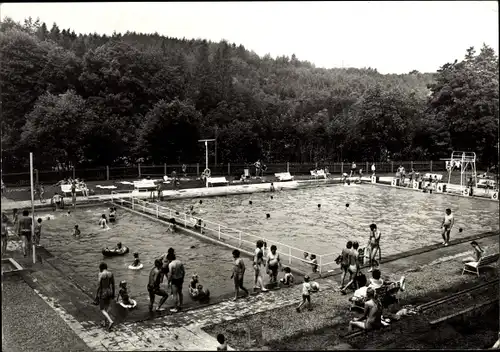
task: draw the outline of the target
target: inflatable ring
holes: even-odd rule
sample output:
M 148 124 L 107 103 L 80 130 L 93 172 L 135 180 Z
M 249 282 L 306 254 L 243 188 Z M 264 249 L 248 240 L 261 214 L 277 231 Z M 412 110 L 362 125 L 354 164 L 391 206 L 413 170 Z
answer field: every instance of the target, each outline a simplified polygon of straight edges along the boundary
M 462 193 L 463 196 L 469 196 L 469 189 L 467 188 L 463 190 Z
M 137 266 L 133 266 L 132 264 L 128 266 L 128 269 L 133 270 L 139 270 L 143 268 L 143 264 L 141 263 Z
M 132 309 L 136 307 L 137 306 L 137 302 L 135 300 L 131 299 L 129 299 L 132 304 L 131 305 L 127 305 L 122 302 L 119 303 L 122 307 L 128 309 Z
M 211 170 L 207 168 L 203 171 L 202 175 L 207 178 L 209 178 L 211 175 Z
M 492 197 L 491 195 L 491 199 L 496 200 L 498 200 L 498 192 L 493 192 Z

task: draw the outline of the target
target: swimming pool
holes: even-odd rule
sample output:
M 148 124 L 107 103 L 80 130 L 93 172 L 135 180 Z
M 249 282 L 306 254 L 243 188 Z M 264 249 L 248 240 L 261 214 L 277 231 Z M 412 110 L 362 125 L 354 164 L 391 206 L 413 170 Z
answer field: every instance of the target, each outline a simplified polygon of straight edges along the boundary
M 232 270 L 232 257 L 231 250 L 184 234 L 167 232 L 165 225 L 125 210 L 118 209 L 117 222 L 110 225 L 111 230 L 103 230 L 98 227 L 98 220 L 101 214 L 108 214 L 108 207 L 101 206 L 78 208 L 67 217 L 63 211 L 37 211 L 35 216 L 43 218 L 41 244 L 74 272 L 73 279 L 87 292 L 95 294 L 98 269 L 100 262 L 107 262 L 109 269 L 115 274 L 116 286 L 122 279 L 127 281 L 132 299 L 138 300 L 139 308 L 131 312 L 131 317 L 147 310 L 149 299 L 147 290 L 148 276 L 156 258 L 167 251 L 169 247 L 174 247 L 177 257 L 185 264 L 186 276 L 184 287 L 184 300 L 187 306 L 199 304 L 190 299 L 187 290 L 191 277 L 195 272 L 199 275 L 200 283 L 210 290 L 212 299 L 229 296 L 234 292 L 233 282 L 230 278 Z M 107 258 L 102 255 L 101 250 L 105 247 L 113 248 L 119 242 L 130 248 L 130 252 L 123 256 Z M 243 257 L 247 270 L 245 277 L 245 286 L 250 289 L 253 287 L 253 272 L 250 259 Z M 139 257 L 144 266 L 143 270 L 131 270 L 127 267 L 132 263 L 135 250 L 140 253 Z M 75 239 L 71 233 L 76 223 L 81 231 L 81 239 Z M 173 306 L 173 300 L 170 296 L 165 306 Z M 156 304 L 160 301 L 157 296 Z
M 367 243 L 369 236 L 369 225 L 375 222 L 382 233 L 381 246 L 384 256 L 406 251 L 432 244 L 441 241 L 440 227 L 445 209 L 450 208 L 455 216 L 455 224 L 450 238 L 457 238 L 499 229 L 499 206 L 498 202 L 440 194 L 432 194 L 368 184 L 345 186 L 321 186 L 313 188 L 304 188 L 292 191 L 205 198 L 202 205 L 197 205 L 198 199 L 178 200 L 163 202 L 165 206 L 182 212 L 195 203 L 196 216 L 264 238 L 270 243 L 279 242 L 317 254 L 339 253 L 348 240 L 358 241 L 362 247 Z M 463 232 L 459 233 L 459 228 L 463 228 Z M 294 256 L 302 256 L 298 252 Z

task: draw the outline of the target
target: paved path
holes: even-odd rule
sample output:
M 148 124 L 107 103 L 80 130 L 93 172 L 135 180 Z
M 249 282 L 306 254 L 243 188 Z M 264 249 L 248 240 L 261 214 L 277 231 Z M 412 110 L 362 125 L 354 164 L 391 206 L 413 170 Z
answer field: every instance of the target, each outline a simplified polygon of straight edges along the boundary
M 216 350 L 217 343 L 213 337 L 204 332 L 201 328 L 207 326 L 269 310 L 296 304 L 301 292 L 300 285 L 244 298 L 235 302 L 227 301 L 175 314 L 170 313 L 148 320 L 137 322 L 120 322 L 109 334 L 98 325 L 102 318 L 96 307 L 90 304 L 91 298 L 83 292 L 62 274 L 50 258 L 44 258 L 42 263 L 38 263 L 31 267 L 32 272 L 22 275 L 27 283 L 33 288 L 40 298 L 44 300 L 87 346 L 96 351 L 139 350 L 143 351 L 162 350 Z M 414 268 L 434 262 L 438 259 L 442 261 L 452 259 L 470 254 L 470 246 L 467 241 L 446 247 L 437 247 L 429 251 L 384 263 L 382 267 L 385 273 L 397 270 Z M 317 279 L 322 291 L 339 290 L 338 275 L 333 275 L 329 277 Z M 481 239 L 481 245 L 494 249 L 498 247 L 498 234 Z M 29 266 L 29 259 L 19 258 L 22 265 Z

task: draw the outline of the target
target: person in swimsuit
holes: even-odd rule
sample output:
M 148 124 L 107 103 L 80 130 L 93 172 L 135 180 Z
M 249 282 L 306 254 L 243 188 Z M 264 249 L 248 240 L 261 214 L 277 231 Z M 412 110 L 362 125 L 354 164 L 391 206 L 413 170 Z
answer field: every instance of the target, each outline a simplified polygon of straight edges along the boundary
M 74 228 L 73 236 L 75 237 L 79 237 L 81 235 L 81 231 L 79 230 L 79 226 L 77 225 L 75 225 Z
M 245 269 L 245 265 L 243 261 L 240 257 L 240 251 L 235 248 L 232 253 L 234 259 L 233 272 L 230 278 L 234 280 L 235 292 L 235 296 L 232 300 L 237 300 L 240 288 L 242 289 L 248 297 L 249 293 L 248 291 L 243 285 Z
M 378 263 L 381 259 L 380 241 L 381 233 L 377 228 L 377 225 L 375 224 L 371 224 L 370 227 L 370 237 L 369 241 L 370 253 L 370 269 L 367 271 L 371 272 L 373 270 L 375 259 L 375 257 L 378 253 L 379 257 Z
M 359 262 L 359 254 L 357 248 L 357 242 L 355 242 L 354 244 L 353 242 L 353 247 L 351 250 L 347 250 L 348 261 L 348 265 L 347 270 L 350 276 L 349 278 L 349 282 L 341 289 L 342 294 L 346 294 L 346 290 L 354 283 L 358 273 L 360 265 Z
M 99 220 L 99 226 L 104 229 L 109 229 L 109 227 L 107 223 L 106 215 L 104 214 L 102 214 L 101 218 Z
M 372 330 L 377 329 L 381 327 L 382 310 L 382 306 L 379 300 L 375 298 L 375 291 L 373 288 L 369 287 L 366 295 L 368 300 L 365 302 L 364 311 L 364 315 L 349 322 L 349 333 L 352 332 L 353 327 L 357 327 L 366 330 Z
M 159 286 L 163 280 L 162 269 L 162 259 L 156 259 L 154 264 L 154 268 L 150 271 L 149 278 L 149 282 L 147 287 L 149 295 L 150 300 L 149 309 L 150 313 L 153 309 L 153 305 L 155 300 L 155 296 L 161 296 L 161 298 L 156 311 L 160 311 L 165 310 L 160 307 L 166 302 L 168 297 L 168 293 Z
M 168 274 L 167 274 L 169 286 L 171 286 L 172 294 L 175 298 L 175 307 L 169 310 L 172 312 L 177 312 L 180 310 L 183 303 L 183 294 L 182 290 L 185 276 L 185 272 L 184 265 L 181 261 L 177 259 L 174 253 L 167 254 L 167 260 L 169 261 L 168 270 Z
M 309 283 L 310 279 L 308 275 L 307 275 L 305 276 L 304 277 L 304 281 L 302 285 L 302 301 L 296 309 L 297 312 L 300 312 L 303 305 L 304 306 L 307 301 L 308 306 L 308 310 L 312 310 L 311 305 L 311 303 L 310 294 L 312 290 L 311 288 L 311 284 Z
M 253 266 L 255 274 L 254 289 L 258 289 L 259 287 L 262 292 L 266 292 L 269 290 L 265 288 L 265 287 L 263 283 L 262 273 L 262 269 L 264 262 L 263 256 L 263 252 L 261 249 L 260 251 L 256 251 L 256 257 L 255 255 Z
M 485 251 L 480 246 L 476 241 L 472 241 L 471 244 L 472 248 L 473 246 L 474 253 L 474 257 L 470 256 L 462 260 L 463 263 L 475 262 L 479 262 L 479 261 L 483 256 Z
M 42 225 L 42 219 L 38 217 L 37 222 L 35 225 L 34 232 L 34 242 L 37 247 L 40 246 L 41 231 Z
M 294 277 L 291 271 L 291 268 L 289 267 L 285 267 L 283 270 L 285 273 L 284 277 L 280 280 L 280 282 L 287 286 L 293 284 L 294 282 Z
M 54 211 L 56 211 L 58 208 L 63 209 L 64 209 L 64 201 L 62 196 L 56 192 L 52 198 L 51 199 L 51 205 Z
M 348 241 L 346 244 L 346 247 L 342 249 L 341 256 L 341 268 L 342 272 L 341 287 L 345 286 L 344 285 L 345 278 L 348 272 L 349 264 L 349 254 L 352 250 L 352 241 Z
M 109 221 L 110 223 L 114 223 L 116 220 L 116 209 L 115 207 L 111 207 L 110 210 L 109 217 Z
M 451 211 L 452 210 L 448 208 L 445 212 L 445 215 L 442 222 L 442 231 L 443 243 L 446 247 L 447 246 L 449 245 L 450 237 L 450 233 L 452 228 L 454 224 L 454 217 Z
M 138 267 L 140 264 L 139 254 L 140 253 L 136 252 L 134 253 L 133 254 L 134 260 L 132 264 L 132 267 Z
M 267 271 L 271 278 L 271 283 L 272 283 L 277 286 L 278 284 L 277 275 L 278 277 L 278 272 L 281 267 L 281 263 L 279 253 L 277 253 L 277 247 L 273 244 L 270 249 L 270 253 L 268 254 L 267 263 Z
M 114 322 L 111 318 L 108 311 L 111 303 L 115 296 L 115 283 L 113 274 L 109 271 L 106 263 L 101 263 L 99 267 L 100 272 L 98 278 L 98 288 L 96 298 L 96 302 L 98 299 L 101 312 L 106 319 L 102 325 L 104 328 L 106 325 L 106 320 L 108 321 L 108 332 L 112 327 Z
M 19 232 L 18 234 L 22 241 L 22 250 L 25 258 L 30 250 L 32 238 L 31 234 L 33 222 L 31 217 L 29 215 L 29 210 L 24 210 L 22 215 L 24 216 L 19 220 Z
M 2 256 L 5 255 L 7 246 L 8 240 L 7 223 L 6 225 L 5 217 L 6 217 L 4 213 L 2 213 L 1 228 L 1 254 Z

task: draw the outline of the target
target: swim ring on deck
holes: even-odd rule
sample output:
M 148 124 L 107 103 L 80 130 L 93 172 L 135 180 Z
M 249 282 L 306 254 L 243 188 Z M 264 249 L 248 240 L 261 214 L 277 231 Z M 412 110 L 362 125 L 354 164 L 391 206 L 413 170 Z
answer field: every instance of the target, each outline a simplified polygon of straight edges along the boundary
M 102 254 L 107 257 L 119 256 L 127 254 L 129 252 L 129 248 L 125 246 L 120 250 L 116 250 L 114 249 L 112 250 L 108 249 L 104 249 L 102 250 Z
M 128 266 L 128 269 L 133 270 L 139 270 L 143 268 L 143 264 L 141 263 L 137 266 L 133 266 L 132 264 Z
M 131 299 L 128 300 L 132 303 L 129 305 L 127 305 L 122 302 L 119 302 L 120 305 L 124 308 L 128 309 L 132 309 L 136 307 L 137 306 L 137 302 L 135 300 Z

